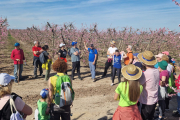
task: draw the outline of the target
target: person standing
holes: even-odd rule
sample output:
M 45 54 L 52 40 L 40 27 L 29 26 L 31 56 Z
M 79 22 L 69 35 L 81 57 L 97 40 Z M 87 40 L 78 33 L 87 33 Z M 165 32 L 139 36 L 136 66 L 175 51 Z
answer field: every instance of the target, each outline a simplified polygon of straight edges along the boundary
M 112 41 L 111 43 L 110 41 L 111 47 L 110 46 L 107 52 L 107 55 L 108 59 L 105 64 L 105 67 L 103 75 L 100 77 L 103 78 L 106 76 L 108 68 L 111 66 L 111 77 L 112 77 L 112 73 L 113 67 L 112 63 L 113 59 L 113 55 L 115 54 L 115 50 L 117 50 L 117 48 L 115 46 L 115 41 Z M 111 79 L 112 79 L 113 78 L 111 78 Z
M 22 76 L 23 66 L 23 60 L 25 60 L 24 53 L 22 49 L 20 49 L 20 44 L 19 43 L 15 43 L 14 47 L 15 45 L 15 49 L 12 51 L 11 55 L 11 59 L 14 60 L 14 73 L 15 79 L 14 80 L 17 84 L 18 80 L 17 82 L 18 77 L 19 77 L 19 80 L 23 80 Z M 17 75 L 18 69 L 19 71 L 19 76 L 18 76 Z
M 142 76 L 139 80 L 141 85 L 143 85 L 143 90 L 141 95 L 140 96 L 139 101 L 142 105 L 141 110 L 141 115 L 143 120 L 153 120 L 154 115 L 155 111 L 156 104 L 158 100 L 158 91 L 160 76 L 159 70 L 155 68 L 154 67 L 154 66 L 157 62 L 156 57 L 155 59 L 154 54 L 150 51 L 146 51 L 142 53 L 138 53 L 140 54 L 138 56 L 139 60 L 144 64 L 142 65 L 146 67 L 146 71 L 144 72 L 143 72 Z
M 74 79 L 74 74 L 77 67 L 77 71 L 78 77 L 81 81 L 82 79 L 80 75 L 80 58 L 79 54 L 80 56 L 80 51 L 77 47 L 77 42 L 72 42 L 72 48 L 70 49 L 70 53 L 72 64 L 72 77 L 71 75 L 73 81 Z
M 39 59 L 39 55 L 41 54 L 43 50 L 42 49 L 39 42 L 38 41 L 34 41 L 34 47 L 32 47 L 33 54 L 34 56 L 33 60 L 34 70 L 34 78 L 37 78 L 37 69 L 39 66 L 40 76 L 44 77 L 43 76 L 42 64 Z
M 67 56 L 67 51 L 65 49 L 65 44 L 61 43 L 59 46 L 60 48 L 58 52 L 59 56 L 58 58 L 64 60 L 67 64 L 66 54 Z M 67 74 L 67 70 L 65 73 Z
M 128 45 L 127 49 L 126 49 L 128 53 L 127 52 L 127 56 L 124 60 L 124 64 L 127 65 L 132 64 L 133 60 L 132 46 L 130 45 Z
M 95 77 L 95 73 L 96 65 L 97 55 L 98 53 L 96 49 L 95 49 L 93 44 L 91 44 L 90 48 L 87 48 L 86 43 L 85 45 L 85 41 L 84 43 L 85 49 L 89 51 L 89 65 L 91 73 L 91 76 L 93 80 L 93 82 L 96 82 Z

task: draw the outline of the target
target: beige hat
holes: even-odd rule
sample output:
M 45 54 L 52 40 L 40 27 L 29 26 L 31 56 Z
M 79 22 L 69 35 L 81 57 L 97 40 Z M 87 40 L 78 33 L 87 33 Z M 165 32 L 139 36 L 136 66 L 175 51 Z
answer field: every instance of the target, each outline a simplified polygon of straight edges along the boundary
M 159 55 L 155 55 L 156 58 L 162 58 L 163 54 L 161 53 L 157 54 Z
M 156 64 L 157 62 L 157 61 L 154 55 L 151 51 L 144 51 L 143 53 L 139 53 L 138 57 L 141 62 L 147 65 L 152 65 L 152 66 Z
M 136 65 L 131 64 L 122 68 L 122 74 L 124 77 L 125 78 L 128 80 L 138 80 L 142 75 L 142 70 L 138 67 L 134 66 Z
M 116 42 L 114 41 L 112 41 L 109 43 L 114 45 Z

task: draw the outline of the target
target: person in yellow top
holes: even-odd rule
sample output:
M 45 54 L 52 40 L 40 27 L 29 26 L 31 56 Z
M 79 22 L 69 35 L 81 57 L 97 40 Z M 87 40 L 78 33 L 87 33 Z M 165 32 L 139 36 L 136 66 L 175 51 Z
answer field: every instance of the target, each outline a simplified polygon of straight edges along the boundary
M 124 77 L 124 82 L 121 82 L 118 86 L 115 91 L 116 92 L 114 96 L 115 101 L 116 100 L 119 100 L 119 104 L 118 107 L 115 112 L 113 116 L 113 120 L 142 120 L 140 113 L 138 109 L 137 103 L 141 93 L 143 89 L 143 87 L 144 86 L 140 85 L 139 79 L 142 75 L 142 70 L 138 67 L 134 66 L 136 65 L 131 64 L 131 65 L 126 66 L 122 68 L 122 74 Z
M 60 107 L 56 105 L 55 104 L 55 98 L 52 96 L 55 96 L 56 92 L 56 87 L 57 87 L 56 85 L 58 78 L 57 76 L 65 76 L 69 78 L 70 80 L 71 85 L 72 87 L 72 80 L 68 77 L 70 76 L 68 76 L 64 74 L 67 70 L 67 64 L 64 60 L 60 59 L 57 59 L 53 64 L 52 66 L 53 70 L 57 72 L 57 75 L 49 78 L 48 84 L 49 88 L 48 105 L 48 109 L 47 107 L 46 111 L 50 111 L 50 120 L 60 120 L 61 117 L 61 120 L 70 120 L 71 111 L 70 109 L 70 105 L 65 105 L 67 106 Z M 56 106 L 56 111 L 54 111 L 54 109 Z

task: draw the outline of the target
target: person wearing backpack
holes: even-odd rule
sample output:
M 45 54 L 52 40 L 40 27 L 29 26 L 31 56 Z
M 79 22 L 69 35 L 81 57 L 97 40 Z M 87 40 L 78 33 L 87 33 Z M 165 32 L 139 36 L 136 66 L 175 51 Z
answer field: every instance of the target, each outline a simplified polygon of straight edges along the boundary
M 72 88 L 72 82 L 69 76 L 64 74 L 64 73 L 67 69 L 67 64 L 64 60 L 60 59 L 57 59 L 53 64 L 52 66 L 53 70 L 57 72 L 57 75 L 54 76 L 49 78 L 48 84 L 49 88 L 48 105 L 47 112 L 50 111 L 50 120 L 60 120 L 60 116 L 61 118 L 61 120 L 70 120 L 71 110 L 70 111 L 70 106 L 71 106 L 74 99 L 74 92 Z
M 95 71 L 96 67 L 97 57 L 98 53 L 96 49 L 95 49 L 93 44 L 91 44 L 90 48 L 87 48 L 85 41 L 84 43 L 85 49 L 89 51 L 89 65 L 91 73 L 91 76 L 93 80 L 93 82 L 96 82 L 95 77 Z
M 32 108 L 26 104 L 25 103 L 22 99 L 21 97 L 16 94 L 11 92 L 12 88 L 13 80 L 15 78 L 6 73 L 1 73 L 0 76 L 0 120 L 11 120 L 12 118 L 13 117 L 10 106 L 10 99 L 12 98 L 15 104 L 15 106 L 13 107 L 15 107 L 17 111 L 13 110 L 13 112 L 17 114 L 18 111 L 20 113 L 23 114 L 23 118 L 26 118 L 27 116 L 32 114 Z M 11 116 L 11 119 L 10 118 Z
M 44 77 L 43 76 L 43 73 L 42 64 L 39 59 L 39 57 L 43 50 L 42 49 L 40 45 L 40 42 L 38 41 L 34 41 L 34 46 L 32 48 L 33 53 L 34 57 L 33 59 L 34 71 L 34 78 L 37 78 L 37 69 L 39 66 L 40 76 Z
M 74 74 L 77 67 L 77 72 L 79 80 L 83 80 L 82 79 L 80 75 L 80 51 L 77 47 L 77 42 L 72 42 L 72 48 L 70 49 L 70 53 L 72 64 L 72 77 L 71 75 L 73 81 L 74 79 Z
M 116 110 L 113 116 L 112 120 L 142 120 L 140 113 L 138 109 L 137 102 L 142 92 L 143 88 L 142 84 L 141 86 L 139 80 L 142 75 L 142 70 L 138 67 L 132 64 L 129 65 L 122 68 L 122 74 L 124 77 L 124 81 L 121 82 L 118 86 L 115 91 L 116 92 L 114 96 L 114 100 L 118 100 L 119 102 L 118 108 Z
M 48 81 L 50 72 L 51 70 L 52 58 L 47 51 L 49 50 L 49 49 L 48 45 L 45 45 L 41 48 L 43 49 L 42 54 L 41 52 L 39 59 L 40 57 L 40 61 L 42 64 L 42 68 L 45 68 L 46 69 L 45 80 Z

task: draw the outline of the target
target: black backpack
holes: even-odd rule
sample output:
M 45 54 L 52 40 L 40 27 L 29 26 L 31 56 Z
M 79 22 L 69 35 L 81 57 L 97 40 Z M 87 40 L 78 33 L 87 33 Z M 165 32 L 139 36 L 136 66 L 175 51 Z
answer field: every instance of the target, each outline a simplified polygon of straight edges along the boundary
M 10 117 L 12 113 L 11 114 L 10 101 L 9 99 L 6 104 L 4 106 L 0 111 L 0 120 L 10 120 Z M 20 97 L 21 99 L 23 98 L 14 93 L 12 93 L 11 96 L 14 101 L 15 101 L 17 97 Z M 14 108 L 13 107 L 13 112 L 15 112 Z

